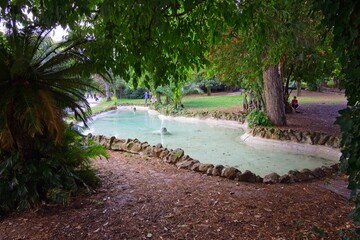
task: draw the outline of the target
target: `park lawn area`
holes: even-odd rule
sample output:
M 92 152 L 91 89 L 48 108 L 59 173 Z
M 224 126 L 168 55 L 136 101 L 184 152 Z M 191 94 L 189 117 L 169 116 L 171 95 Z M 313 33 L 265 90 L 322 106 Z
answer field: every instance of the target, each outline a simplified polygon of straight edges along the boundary
M 183 102 L 185 108 L 196 109 L 205 109 L 212 110 L 218 108 L 227 108 L 238 107 L 242 105 L 242 95 L 239 94 L 241 93 L 236 93 L 236 95 L 216 95 L 210 96 L 204 95 L 198 96 L 200 95 L 193 95 L 185 97 L 182 102 Z
M 186 109 L 202 110 L 205 109 L 210 110 L 214 110 L 220 108 L 227 108 L 240 107 L 242 104 L 242 97 L 239 92 L 235 95 L 214 95 L 210 96 L 204 95 L 192 95 L 184 97 L 182 101 Z M 144 99 L 117 99 L 113 96 L 112 101 L 107 102 L 103 99 L 100 103 L 92 107 L 92 112 L 95 113 L 103 111 L 116 104 L 125 104 L 144 105 Z M 165 101 L 164 99 L 161 100 Z
M 296 97 L 299 101 L 300 105 L 303 104 L 320 104 L 324 103 L 331 104 L 346 104 L 346 99 L 343 93 L 330 92 L 326 91 L 322 92 L 310 91 L 306 91 L 306 90 L 301 92 L 301 96 Z M 294 95 L 295 97 L 295 92 L 291 92 L 293 93 L 290 96 L 289 101 L 291 101 L 293 97 Z
M 111 101 L 106 101 L 104 97 L 96 106 L 91 107 L 93 113 L 95 113 L 103 111 L 107 109 L 112 106 L 114 106 L 118 104 L 129 104 L 140 105 L 144 104 L 144 100 L 142 99 L 126 99 L 120 98 L 122 99 L 118 99 L 115 97 L 113 97 Z
M 237 93 L 229 94 L 214 95 L 208 96 L 204 94 L 190 95 L 183 98 L 182 102 L 185 108 L 189 110 L 206 110 L 210 111 L 215 110 L 222 110 L 227 109 L 238 108 L 242 106 L 243 97 L 238 91 Z M 332 104 L 346 104 L 346 99 L 343 94 L 335 93 L 324 92 L 320 92 L 302 91 L 302 96 L 297 97 L 300 104 L 319 104 L 323 103 Z M 144 105 L 144 99 L 117 99 L 113 96 L 112 101 L 108 102 L 103 100 L 98 104 L 92 108 L 92 112 L 96 113 L 107 109 L 115 104 L 125 104 Z M 294 94 L 291 94 L 289 101 L 293 98 Z M 163 97 L 163 103 L 165 100 Z

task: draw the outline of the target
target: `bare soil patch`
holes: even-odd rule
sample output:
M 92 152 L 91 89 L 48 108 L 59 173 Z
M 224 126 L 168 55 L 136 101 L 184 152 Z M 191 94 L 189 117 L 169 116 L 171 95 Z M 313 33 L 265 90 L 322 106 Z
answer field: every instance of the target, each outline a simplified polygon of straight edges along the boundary
M 289 129 L 295 129 L 307 131 L 314 131 L 321 132 L 333 135 L 340 135 L 340 129 L 339 125 L 335 124 L 335 120 L 339 115 L 339 110 L 346 108 L 346 99 L 343 92 L 335 91 L 328 91 L 320 92 L 302 91 L 302 95 L 298 98 L 300 102 L 299 113 L 295 113 L 287 114 L 287 126 L 282 128 Z M 311 97 L 316 103 L 301 103 L 302 97 Z
M 35 209 L 20 213 L 14 213 L 0 218 L 0 239 L 116 239 L 302 239 L 307 236 L 311 239 L 340 239 L 339 230 L 351 227 L 351 220 L 346 217 L 354 206 L 346 198 L 336 193 L 332 183 L 344 183 L 346 177 L 336 176 L 311 182 L 291 184 L 292 185 L 278 184 L 272 185 L 243 183 L 217 177 L 208 176 L 194 172 L 178 169 L 157 159 L 144 157 L 121 152 L 111 152 L 111 159 L 95 159 L 94 163 L 103 182 L 102 186 L 94 192 L 81 194 L 75 198 L 71 206 L 66 207 L 44 204 Z M 301 104 L 302 113 L 289 115 L 288 119 L 289 127 L 337 133 L 339 130 L 332 124 L 340 106 L 324 104 L 309 105 Z

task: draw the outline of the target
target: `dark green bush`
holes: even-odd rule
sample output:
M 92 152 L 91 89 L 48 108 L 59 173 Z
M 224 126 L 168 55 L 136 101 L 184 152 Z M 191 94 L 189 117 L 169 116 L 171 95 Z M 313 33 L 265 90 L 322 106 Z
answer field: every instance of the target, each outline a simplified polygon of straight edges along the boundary
M 56 145 L 44 137 L 37 139 L 35 144 L 38 151 L 38 158 L 23 160 L 17 153 L 7 154 L 0 152 L 0 214 L 6 212 L 17 209 L 22 210 L 33 206 L 37 204 L 41 201 L 68 204 L 73 193 L 81 189 L 89 189 L 98 185 L 100 181 L 90 163 L 90 158 L 96 157 L 101 155 L 107 157 L 106 150 L 70 128 L 68 128 L 65 133 L 63 145 Z
M 249 127 L 252 128 L 258 126 L 272 126 L 272 124 L 271 122 L 265 113 L 261 111 L 255 109 L 255 110 L 250 111 L 246 118 L 248 122 Z
M 123 97 L 125 98 L 132 99 L 140 99 L 144 98 L 144 94 L 147 90 L 144 88 L 140 88 L 133 90 L 135 89 L 126 88 L 124 91 Z

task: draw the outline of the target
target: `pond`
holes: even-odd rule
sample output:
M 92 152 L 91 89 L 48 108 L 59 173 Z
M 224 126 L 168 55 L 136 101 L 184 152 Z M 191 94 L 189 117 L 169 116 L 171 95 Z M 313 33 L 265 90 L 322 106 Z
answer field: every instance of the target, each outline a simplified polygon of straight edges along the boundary
M 153 145 L 160 143 L 165 147 L 172 149 L 181 148 L 191 157 L 203 163 L 221 164 L 225 166 L 234 167 L 242 171 L 249 170 L 261 176 L 263 176 L 272 172 L 276 172 L 281 175 L 286 173 L 290 170 L 296 169 L 300 170 L 306 168 L 312 169 L 322 166 L 329 166 L 337 162 L 336 161 L 309 155 L 298 154 L 275 148 L 257 148 L 246 145 L 240 138 L 245 132 L 239 124 L 232 123 L 224 121 L 213 121 L 184 118 L 171 118 L 156 114 L 154 111 L 140 110 L 139 108 L 135 111 L 131 108 L 122 107 L 118 110 L 98 115 L 92 121 L 88 123 L 89 127 L 84 134 L 91 133 L 94 135 L 104 135 L 109 137 L 114 136 L 121 139 L 132 138 L 138 138 L 142 143 L 146 141 Z M 159 131 L 162 128 L 166 128 L 166 132 Z

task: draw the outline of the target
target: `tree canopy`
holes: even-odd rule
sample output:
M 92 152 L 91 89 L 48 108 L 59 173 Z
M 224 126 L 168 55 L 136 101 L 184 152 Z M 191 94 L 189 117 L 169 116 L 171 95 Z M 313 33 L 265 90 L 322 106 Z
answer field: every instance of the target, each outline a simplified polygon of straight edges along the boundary
M 113 73 L 126 79 L 137 78 L 142 75 L 150 79 L 149 73 L 153 81 L 159 85 L 172 79 L 176 81 L 184 78 L 189 68 L 196 68 L 205 62 L 204 53 L 213 39 L 217 36 L 224 25 L 224 18 L 229 16 L 236 8 L 234 1 L 191 1 L 187 0 L 151 1 L 129 1 L 99 0 L 97 1 L 83 1 L 69 2 L 47 1 L 45 5 L 44 1 L 35 1 L 7 2 L 3 5 L 2 18 L 11 25 L 14 18 L 25 24 L 33 24 L 52 27 L 57 24 L 68 25 L 72 31 L 85 37 L 91 42 L 87 49 L 87 53 L 92 59 L 95 66 L 100 68 L 104 65 L 112 69 Z M 33 16 L 33 22 L 28 19 L 27 12 L 31 12 Z

